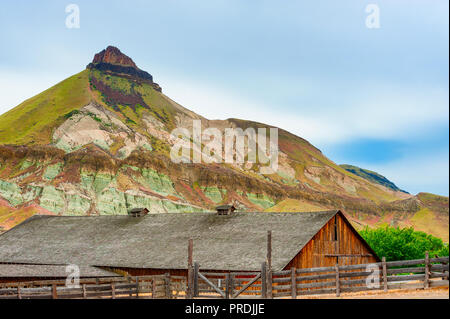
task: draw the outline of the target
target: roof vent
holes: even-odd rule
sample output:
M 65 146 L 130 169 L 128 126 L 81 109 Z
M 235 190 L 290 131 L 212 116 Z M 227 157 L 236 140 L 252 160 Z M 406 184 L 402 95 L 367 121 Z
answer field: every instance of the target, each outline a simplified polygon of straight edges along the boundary
M 131 217 L 141 217 L 147 215 L 149 211 L 147 208 L 134 208 L 128 211 L 128 215 Z
M 220 215 L 229 215 L 237 209 L 232 205 L 222 205 L 217 207 L 216 208 L 217 214 Z

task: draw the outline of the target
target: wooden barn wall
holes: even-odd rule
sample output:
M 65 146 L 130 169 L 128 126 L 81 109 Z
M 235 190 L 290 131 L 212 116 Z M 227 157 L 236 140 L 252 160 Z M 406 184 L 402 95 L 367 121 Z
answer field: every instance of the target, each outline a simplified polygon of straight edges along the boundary
M 335 237 L 335 216 L 330 220 L 312 239 L 284 269 L 289 269 L 293 267 L 300 268 L 323 267 L 333 266 L 337 264 L 342 265 L 370 263 L 377 261 L 376 257 L 372 255 L 371 251 L 367 247 L 365 243 L 356 235 L 354 230 L 350 227 L 341 215 L 337 213 L 336 220 L 337 237 Z M 370 257 L 362 256 L 333 257 L 325 256 L 329 254 L 366 255 L 370 254 Z
M 100 267 L 104 269 L 115 272 L 121 275 L 140 276 L 159 275 L 163 275 L 168 273 L 172 276 L 182 276 L 187 277 L 187 269 L 160 269 L 132 268 L 122 267 L 118 268 Z M 217 273 L 224 273 L 222 274 L 230 273 L 249 272 L 244 270 L 240 271 L 216 270 L 209 270 L 201 269 L 200 272 L 204 272 L 206 273 L 210 272 Z
M 100 267 L 114 272 L 123 275 L 127 274 L 131 276 L 143 276 L 158 275 L 162 275 L 168 273 L 173 276 L 183 276 L 187 277 L 187 269 L 158 269 L 136 268 L 132 268 L 122 267 L 118 268 Z

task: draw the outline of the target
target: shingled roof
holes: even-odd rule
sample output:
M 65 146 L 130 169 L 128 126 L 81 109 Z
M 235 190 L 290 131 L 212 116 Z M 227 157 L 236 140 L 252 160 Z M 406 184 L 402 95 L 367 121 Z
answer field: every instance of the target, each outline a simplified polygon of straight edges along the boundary
M 322 227 L 339 211 L 295 213 L 236 213 L 221 216 L 216 213 L 177 213 L 149 214 L 144 217 L 134 218 L 127 216 L 91 216 L 87 217 L 67 216 L 52 216 L 36 215 L 0 236 L 0 263 L 67 264 L 119 267 L 165 269 L 187 269 L 187 239 L 194 238 L 194 261 L 199 262 L 201 268 L 207 270 L 259 270 L 266 257 L 266 238 L 268 229 L 272 231 L 272 264 L 274 270 L 282 270 Z

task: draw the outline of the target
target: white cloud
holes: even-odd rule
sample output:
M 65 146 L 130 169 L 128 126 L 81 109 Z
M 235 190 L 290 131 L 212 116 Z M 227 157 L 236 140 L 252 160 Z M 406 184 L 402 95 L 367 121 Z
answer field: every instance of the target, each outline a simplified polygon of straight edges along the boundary
M 426 90 L 421 94 L 407 90 L 395 92 L 378 90 L 378 94 L 372 97 L 367 97 L 355 95 L 347 105 L 340 105 L 322 106 L 299 106 L 296 110 L 286 111 L 280 111 L 277 106 L 254 100 L 201 83 L 194 83 L 188 80 L 168 79 L 164 88 L 166 94 L 184 106 L 210 119 L 241 118 L 278 126 L 302 137 L 317 145 L 328 145 L 362 138 L 407 140 L 421 135 L 431 127 L 448 123 L 448 90 Z

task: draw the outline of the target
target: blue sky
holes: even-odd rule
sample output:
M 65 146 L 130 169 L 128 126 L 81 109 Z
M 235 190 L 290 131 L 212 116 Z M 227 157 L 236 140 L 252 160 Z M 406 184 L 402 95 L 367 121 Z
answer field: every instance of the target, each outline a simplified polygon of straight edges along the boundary
M 110 45 L 114 45 L 133 58 L 139 67 L 151 73 L 167 95 L 188 108 L 211 119 L 243 118 L 279 126 L 307 139 L 335 162 L 352 164 L 377 171 L 411 193 L 425 191 L 449 196 L 449 101 L 448 86 L 449 28 L 448 1 L 389 0 L 293 1 L 236 0 L 210 1 L 35 1 L 3 1 L 0 5 L 0 109 L 2 113 L 65 78 L 84 69 L 95 53 Z M 66 16 L 65 7 L 72 2 L 80 7 L 80 29 L 68 29 L 65 25 Z M 377 4 L 380 10 L 380 29 L 366 28 L 366 5 Z

